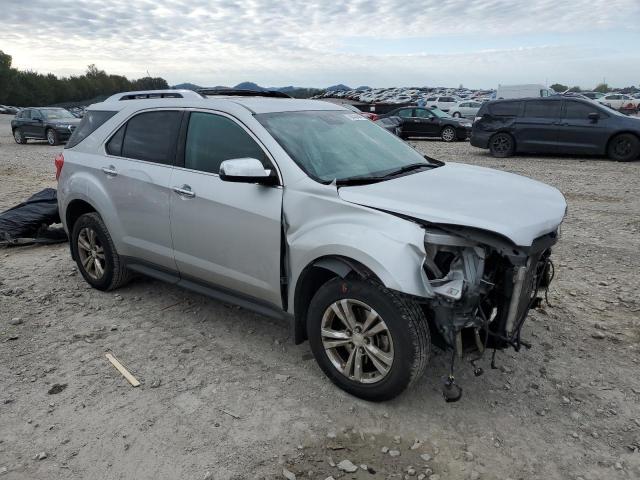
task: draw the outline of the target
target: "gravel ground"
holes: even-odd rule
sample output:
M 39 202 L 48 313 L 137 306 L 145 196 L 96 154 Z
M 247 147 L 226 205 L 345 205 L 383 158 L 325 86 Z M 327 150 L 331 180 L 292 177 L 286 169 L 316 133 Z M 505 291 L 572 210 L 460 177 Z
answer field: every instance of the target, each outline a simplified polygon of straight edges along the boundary
M 139 279 L 117 292 L 105 293 L 90 289 L 77 272 L 65 245 L 0 249 L 0 477 L 11 479 L 237 479 L 252 478 L 375 479 L 379 478 L 480 479 L 640 479 L 640 352 L 640 236 L 640 162 L 623 164 L 595 158 L 520 157 L 498 160 L 464 142 L 451 144 L 426 140 L 415 145 L 435 158 L 488 166 L 529 176 L 557 186 L 567 197 L 570 211 L 554 258 L 559 271 L 549 296 L 550 305 L 532 313 L 522 335 L 533 344 L 532 350 L 498 352 L 498 370 L 491 370 L 488 358 L 480 362 L 486 373 L 476 378 L 467 362 L 457 373 L 465 394 L 459 403 L 445 404 L 440 393 L 441 377 L 446 371 L 446 358 L 436 353 L 424 377 L 412 389 L 390 403 L 374 404 L 355 399 L 334 387 L 318 369 L 307 345 L 294 346 L 288 325 L 148 279 Z M 46 186 L 53 186 L 53 158 L 61 148 L 30 142 L 25 146 L 16 145 L 9 134 L 9 116 L 0 116 L 0 210 L 9 207 Z M 110 350 L 142 383 L 133 389 L 104 357 Z

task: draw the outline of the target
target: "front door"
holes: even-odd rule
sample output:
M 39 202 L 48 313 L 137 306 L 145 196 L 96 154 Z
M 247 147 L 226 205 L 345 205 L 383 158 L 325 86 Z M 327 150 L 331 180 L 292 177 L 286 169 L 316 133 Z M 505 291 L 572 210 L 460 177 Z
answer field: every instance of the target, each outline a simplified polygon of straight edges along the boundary
M 417 135 L 427 137 L 435 137 L 439 136 L 440 130 L 439 122 L 435 115 L 428 109 L 424 108 L 415 108 L 415 114 L 417 131 Z
M 281 186 L 270 186 L 222 181 L 218 175 L 221 161 L 237 158 L 257 158 L 268 168 L 274 168 L 265 151 L 248 131 L 227 115 L 201 112 L 191 112 L 186 135 L 183 166 L 176 166 L 170 183 L 174 189 L 170 203 L 172 232 L 175 258 L 180 274 L 184 279 L 211 284 L 281 307 L 280 272 L 282 191 Z
M 603 112 L 601 108 L 591 103 L 566 99 L 564 103 L 562 118 L 557 132 L 559 148 L 569 153 L 584 154 L 599 154 L 603 153 L 608 137 L 612 132 L 605 126 L 608 123 L 609 115 Z M 598 114 L 598 118 L 590 118 L 590 114 Z
M 561 105 L 561 100 L 526 100 L 523 115 L 517 119 L 516 134 L 516 142 L 519 150 L 529 152 L 553 153 L 557 151 L 558 131 L 560 121 Z

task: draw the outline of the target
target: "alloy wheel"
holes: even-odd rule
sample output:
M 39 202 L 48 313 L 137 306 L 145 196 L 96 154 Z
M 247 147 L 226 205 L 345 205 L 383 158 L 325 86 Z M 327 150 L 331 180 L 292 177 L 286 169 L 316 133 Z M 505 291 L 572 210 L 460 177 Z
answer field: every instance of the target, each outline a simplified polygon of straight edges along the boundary
M 504 153 L 508 152 L 511 148 L 511 143 L 509 138 L 504 135 L 497 135 L 492 141 L 492 146 L 494 151 L 498 153 Z
M 614 147 L 614 151 L 617 155 L 621 157 L 625 157 L 629 155 L 632 149 L 631 141 L 627 138 L 621 138 L 615 143 Z
M 55 134 L 52 129 L 49 129 L 47 132 L 47 140 L 50 145 L 54 145 L 55 143 Z
M 443 130 L 442 134 L 442 138 L 446 141 L 449 142 L 453 140 L 455 137 L 455 132 L 451 127 L 447 127 Z
M 379 314 L 368 305 L 355 299 L 342 299 L 333 303 L 326 309 L 321 322 L 321 340 L 326 353 L 333 366 L 343 375 L 353 381 L 365 384 L 378 383 L 390 372 L 394 359 L 394 352 L 391 334 L 386 324 Z
M 86 273 L 94 280 L 100 280 L 103 276 L 105 272 L 105 258 L 104 249 L 97 235 L 96 231 L 89 227 L 85 227 L 80 230 L 77 241 L 78 252 L 81 264 Z
M 14 138 L 16 142 L 16 143 L 20 144 L 23 142 L 23 138 L 22 133 L 19 129 L 16 129 L 14 132 Z

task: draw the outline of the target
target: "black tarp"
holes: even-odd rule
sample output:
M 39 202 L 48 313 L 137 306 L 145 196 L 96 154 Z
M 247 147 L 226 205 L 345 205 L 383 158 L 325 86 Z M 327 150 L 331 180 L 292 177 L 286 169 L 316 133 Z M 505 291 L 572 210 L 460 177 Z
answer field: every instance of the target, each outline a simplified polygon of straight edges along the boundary
M 0 213 L 0 244 L 25 243 L 18 241 L 24 239 L 39 239 L 43 242 L 65 241 L 66 237 L 61 229 L 47 229 L 49 225 L 60 223 L 57 200 L 57 191 L 52 188 L 47 188 L 31 196 L 24 202 Z

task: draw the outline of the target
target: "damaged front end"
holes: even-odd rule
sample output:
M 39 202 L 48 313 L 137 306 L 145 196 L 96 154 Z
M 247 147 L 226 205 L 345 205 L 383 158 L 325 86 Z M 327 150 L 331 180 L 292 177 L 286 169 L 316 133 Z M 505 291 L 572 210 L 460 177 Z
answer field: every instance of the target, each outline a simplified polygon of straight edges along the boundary
M 425 247 L 426 255 L 423 268 L 431 288 L 435 295 L 427 304 L 432 324 L 444 348 L 452 351 L 451 372 L 445 384 L 445 398 L 454 402 L 460 395 L 453 390 L 453 365 L 457 356 L 460 360 L 465 352 L 478 352 L 473 361 L 478 360 L 487 348 L 500 349 L 512 347 L 517 351 L 523 346 L 529 346 L 521 337 L 521 330 L 529 310 L 540 302 L 539 293 L 547 289 L 552 278 L 551 246 L 557 242 L 559 232 L 553 232 L 536 239 L 530 247 L 517 247 L 507 240 L 483 231 L 450 226 L 438 227 L 428 226 L 425 230 Z M 476 375 L 482 373 L 482 369 L 476 368 Z

